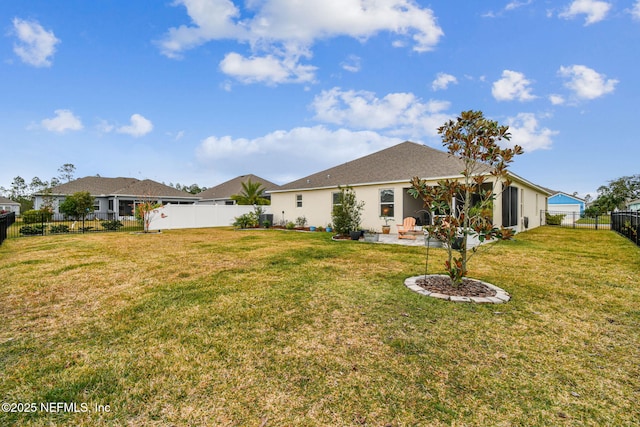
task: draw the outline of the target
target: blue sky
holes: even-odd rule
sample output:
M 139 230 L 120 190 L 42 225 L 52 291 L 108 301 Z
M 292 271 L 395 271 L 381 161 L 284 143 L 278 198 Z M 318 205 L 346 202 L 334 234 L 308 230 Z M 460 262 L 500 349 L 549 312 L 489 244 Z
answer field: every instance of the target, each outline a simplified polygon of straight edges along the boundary
M 512 128 L 512 142 L 524 146 L 525 154 L 514 160 L 512 171 L 537 184 L 570 193 L 595 194 L 597 187 L 619 177 L 639 173 L 640 143 L 634 126 L 640 119 L 638 103 L 640 99 L 640 0 L 496 0 L 476 2 L 441 0 L 278 0 L 74 1 L 24 0 L 4 2 L 0 11 L 0 115 L 1 149 L 0 186 L 8 187 L 14 177 L 50 179 L 63 163 L 74 163 L 77 177 L 100 174 L 107 177 L 126 176 L 210 187 L 237 176 L 252 173 L 281 184 L 407 140 L 442 148 L 436 128 L 463 110 L 482 110 L 486 116 Z

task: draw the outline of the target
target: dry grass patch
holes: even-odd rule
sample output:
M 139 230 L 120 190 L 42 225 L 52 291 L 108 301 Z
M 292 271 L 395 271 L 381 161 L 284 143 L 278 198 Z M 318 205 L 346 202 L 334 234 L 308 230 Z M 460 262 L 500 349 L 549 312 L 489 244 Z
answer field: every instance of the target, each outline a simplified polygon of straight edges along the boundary
M 5 321 L 0 334 L 0 388 L 4 402 L 85 402 L 110 405 L 110 413 L 0 413 L 1 425 L 309 425 L 634 425 L 640 421 L 636 403 L 640 395 L 640 283 L 640 250 L 611 232 L 542 228 L 518 235 L 516 240 L 493 245 L 473 260 L 471 276 L 497 284 L 512 294 L 512 301 L 502 305 L 454 304 L 420 296 L 402 286 L 404 278 L 423 272 L 424 248 L 331 241 L 327 234 L 217 229 L 172 231 L 157 235 L 112 234 L 13 239 L 0 246 L 0 314 Z M 444 250 L 431 250 L 431 272 L 441 272 Z

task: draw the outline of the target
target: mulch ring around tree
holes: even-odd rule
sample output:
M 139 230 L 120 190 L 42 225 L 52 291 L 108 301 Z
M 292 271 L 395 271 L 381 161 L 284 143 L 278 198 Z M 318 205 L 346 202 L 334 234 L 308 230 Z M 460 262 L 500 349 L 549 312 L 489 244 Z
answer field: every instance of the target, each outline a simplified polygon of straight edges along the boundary
M 449 277 L 445 275 L 421 275 L 407 278 L 404 283 L 407 288 L 422 295 L 445 300 L 457 302 L 488 303 L 503 303 L 509 301 L 511 297 L 507 292 L 496 286 L 476 279 L 464 278 L 461 284 L 457 287 L 452 286 Z
M 416 281 L 419 286 L 428 291 L 452 296 L 485 297 L 492 297 L 496 295 L 496 290 L 490 288 L 481 282 L 475 279 L 463 278 L 462 282 L 457 288 L 452 286 L 449 277 L 443 276 L 433 276 L 422 277 Z

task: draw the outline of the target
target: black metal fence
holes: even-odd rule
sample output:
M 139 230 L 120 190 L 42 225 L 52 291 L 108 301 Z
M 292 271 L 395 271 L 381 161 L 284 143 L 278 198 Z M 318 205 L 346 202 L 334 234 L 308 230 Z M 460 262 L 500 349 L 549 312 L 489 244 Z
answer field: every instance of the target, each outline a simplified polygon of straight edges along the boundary
M 15 221 L 15 212 L 6 213 L 0 214 L 0 246 L 8 235 L 8 231 L 9 229 Z
M 586 217 L 578 212 L 556 211 L 542 211 L 541 212 L 541 224 L 553 226 L 598 230 L 611 230 L 611 217 L 608 215 L 603 215 L 592 217 Z
M 611 229 L 633 241 L 636 245 L 640 246 L 639 232 L 640 224 L 640 211 L 628 211 L 624 212 L 615 212 L 611 214 Z
M 11 238 L 33 236 L 74 234 L 102 232 L 121 232 L 142 231 L 143 227 L 142 222 L 133 217 L 126 217 L 114 218 L 114 214 L 97 214 L 93 213 L 83 218 L 69 218 L 61 220 L 54 220 L 52 214 L 44 212 L 34 212 L 20 217 L 7 227 L 6 234 L 6 238 Z

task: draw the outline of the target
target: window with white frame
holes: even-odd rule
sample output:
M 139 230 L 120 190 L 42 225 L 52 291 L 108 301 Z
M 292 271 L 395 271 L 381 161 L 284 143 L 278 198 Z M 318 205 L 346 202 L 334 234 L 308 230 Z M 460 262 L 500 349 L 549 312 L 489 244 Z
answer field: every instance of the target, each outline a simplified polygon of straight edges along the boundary
M 303 206 L 302 195 L 303 194 L 297 194 L 296 197 L 296 207 L 301 208 Z

